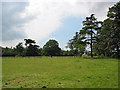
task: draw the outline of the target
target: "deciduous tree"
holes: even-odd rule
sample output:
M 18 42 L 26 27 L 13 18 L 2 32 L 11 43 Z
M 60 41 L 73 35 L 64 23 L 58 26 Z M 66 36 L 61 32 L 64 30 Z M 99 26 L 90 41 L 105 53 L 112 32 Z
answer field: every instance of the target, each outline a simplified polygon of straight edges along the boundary
M 49 40 L 43 47 L 43 52 L 44 54 L 52 57 L 53 56 L 60 55 L 61 49 L 59 47 L 59 43 L 55 40 Z

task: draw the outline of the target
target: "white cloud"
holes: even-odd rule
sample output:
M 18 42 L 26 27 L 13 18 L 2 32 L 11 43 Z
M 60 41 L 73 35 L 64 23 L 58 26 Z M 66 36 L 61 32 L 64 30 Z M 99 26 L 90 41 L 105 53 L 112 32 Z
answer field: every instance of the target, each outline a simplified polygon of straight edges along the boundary
M 28 23 L 26 23 L 25 27 L 25 31 L 29 38 L 32 38 L 36 40 L 41 40 L 47 37 L 49 37 L 49 35 L 62 25 L 62 19 L 66 18 L 64 17 L 72 16 L 76 17 L 83 16 L 87 16 L 92 13 L 95 13 L 99 20 L 103 20 L 106 16 L 107 11 L 109 4 L 104 5 L 106 4 L 103 3 L 101 4 L 99 5 L 98 3 L 94 2 L 79 2 L 79 0 L 29 0 L 30 4 L 29 5 L 26 9 L 26 16 L 29 15 L 37 15 L 36 19 Z M 102 4 L 105 6 L 103 7 L 101 7 Z
M 21 18 L 25 18 L 29 16 L 36 16 L 36 18 L 31 21 L 25 22 L 22 28 L 24 28 L 23 29 L 27 36 L 27 38 L 31 38 L 37 41 L 39 41 L 48 37 L 49 37 L 50 34 L 59 28 L 62 24 L 62 20 L 66 18 L 67 17 L 72 16 L 76 17 L 85 16 L 85 17 L 91 14 L 91 13 L 95 13 L 99 20 L 102 20 L 107 17 L 106 16 L 108 8 L 108 6 L 113 5 L 113 3 L 105 3 L 105 2 L 101 4 L 101 2 L 86 2 L 84 1 L 80 2 L 80 0 L 27 0 L 29 1 L 29 5 L 26 7 L 24 12 L 20 13 L 21 17 Z M 13 40 L 12 44 L 5 43 L 7 44 L 5 45 L 10 45 L 17 44 L 13 42 L 17 42 L 18 44 L 18 40 Z

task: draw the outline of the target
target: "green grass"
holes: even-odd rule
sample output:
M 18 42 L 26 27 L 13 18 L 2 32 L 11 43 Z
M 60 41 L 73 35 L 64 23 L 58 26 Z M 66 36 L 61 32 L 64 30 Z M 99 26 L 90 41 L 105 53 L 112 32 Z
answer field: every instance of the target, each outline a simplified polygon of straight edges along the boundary
M 118 60 L 116 59 L 88 59 L 77 57 L 34 57 L 26 57 L 24 58 L 20 57 L 16 57 L 14 58 L 2 58 L 2 82 L 3 88 L 41 88 L 44 86 L 46 86 L 48 88 L 118 88 Z

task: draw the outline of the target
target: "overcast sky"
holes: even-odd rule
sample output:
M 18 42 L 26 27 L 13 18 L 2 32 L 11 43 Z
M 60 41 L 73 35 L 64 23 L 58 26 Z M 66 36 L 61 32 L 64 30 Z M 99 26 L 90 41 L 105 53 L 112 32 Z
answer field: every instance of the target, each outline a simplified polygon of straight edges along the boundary
M 65 46 L 70 39 L 74 36 L 75 32 L 80 30 L 82 27 L 82 22 L 85 18 L 86 17 L 93 13 L 94 13 L 98 20 L 103 20 L 106 18 L 107 12 L 109 7 L 113 6 L 116 2 L 82 2 L 79 0 L 28 0 L 28 2 L 2 2 L 2 23 L 0 27 L 2 26 L 2 46 L 14 47 L 19 42 L 23 42 L 24 38 L 30 38 L 36 41 L 38 45 L 40 45 L 41 48 L 49 39 L 55 39 L 60 43 L 60 47 L 65 50 Z M 1 46 L 1 41 L 0 44 Z M 0 5 L 1 7 L 1 3 Z

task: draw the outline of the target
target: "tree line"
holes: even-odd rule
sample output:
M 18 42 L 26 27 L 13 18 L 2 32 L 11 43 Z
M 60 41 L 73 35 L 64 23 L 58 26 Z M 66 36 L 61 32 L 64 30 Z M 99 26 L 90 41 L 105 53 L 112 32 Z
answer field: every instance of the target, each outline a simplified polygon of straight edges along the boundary
M 21 42 L 17 44 L 14 48 L 10 47 L 12 48 L 5 47 L 7 48 L 2 48 L 2 56 L 52 56 L 50 57 L 55 56 L 73 56 L 73 53 L 72 55 L 71 51 L 66 50 L 68 51 L 62 50 L 61 49 L 59 46 L 59 43 L 55 40 L 51 39 L 42 47 L 44 48 L 40 48 L 40 46 L 36 45 L 36 44 L 35 40 L 29 39 L 24 39 L 25 44 L 24 42 L 24 44 Z
M 120 1 L 110 8 L 107 14 L 107 19 L 106 19 L 103 21 L 98 21 L 94 14 L 92 14 L 88 17 L 86 17 L 82 24 L 83 24 L 83 28 L 78 32 L 75 33 L 75 37 L 74 35 L 73 38 L 68 41 L 66 48 L 67 48 L 71 49 L 66 51 L 65 50 L 61 50 L 60 46 L 59 48 L 59 43 L 55 40 L 50 40 L 41 48 L 37 45 L 36 44 L 35 40 L 29 39 L 24 39 L 25 43 L 25 45 L 23 48 L 23 43 L 20 43 L 13 48 L 7 48 L 7 47 L 2 49 L 2 56 L 44 56 L 42 55 L 49 56 L 78 56 L 87 55 L 92 57 L 95 56 L 101 56 L 116 57 L 120 58 Z M 85 48 L 90 47 L 90 51 L 89 51 Z

